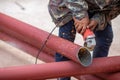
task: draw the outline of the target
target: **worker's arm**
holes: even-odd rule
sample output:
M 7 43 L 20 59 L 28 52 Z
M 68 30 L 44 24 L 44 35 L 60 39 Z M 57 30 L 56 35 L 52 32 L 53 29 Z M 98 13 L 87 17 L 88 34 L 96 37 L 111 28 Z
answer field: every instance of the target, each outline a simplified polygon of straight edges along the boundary
M 66 6 L 71 12 L 73 16 L 75 27 L 78 33 L 82 33 L 80 34 L 84 33 L 85 30 L 89 22 L 88 14 L 87 9 L 88 11 L 88 5 L 85 0 L 66 0 L 66 5 L 65 3 Z
M 90 19 L 96 21 L 98 24 L 96 28 L 98 30 L 103 30 L 107 24 L 108 23 L 110 23 L 112 19 L 116 18 L 120 13 L 120 0 L 106 0 L 106 6 L 104 6 L 104 8 L 100 11 L 102 12 L 98 12 Z M 102 1 L 103 0 L 101 0 L 101 1 Z
M 94 16 L 90 19 L 91 23 L 91 24 L 88 25 L 88 29 L 89 28 L 92 30 L 96 29 L 97 30 L 104 30 L 104 29 L 107 24 L 106 15 L 102 13 L 98 13 L 94 14 Z
M 115 7 L 111 8 L 111 9 L 108 14 L 106 14 L 107 21 L 109 21 L 117 17 L 120 13 L 120 2 L 119 5 Z

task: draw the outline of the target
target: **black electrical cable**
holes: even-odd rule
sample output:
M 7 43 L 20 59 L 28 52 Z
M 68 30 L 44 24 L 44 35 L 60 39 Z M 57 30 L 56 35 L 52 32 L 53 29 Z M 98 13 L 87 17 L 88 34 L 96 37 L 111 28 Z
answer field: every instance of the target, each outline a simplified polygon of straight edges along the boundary
M 37 64 L 37 60 L 41 52 L 45 46 L 49 38 L 52 34 L 54 30 L 55 30 L 57 26 L 55 26 L 52 30 L 47 37 L 45 41 L 39 50 L 37 54 L 35 64 Z
M 61 18 L 60 19 L 60 20 L 56 25 L 51 31 L 47 37 L 45 41 L 42 45 L 38 52 L 36 57 L 35 64 L 37 64 L 37 60 L 41 52 L 45 46 L 48 40 L 52 34 L 54 30 L 58 27 L 64 23 L 62 22 L 66 22 L 63 20 L 67 17 L 65 16 Z M 68 11 L 68 14 L 69 15 L 72 15 L 70 14 L 69 13 Z
M 62 21 L 58 23 L 51 31 L 42 45 L 38 52 L 36 57 L 35 64 L 37 64 L 37 60 L 41 52 L 45 46 L 48 40 L 52 34 L 55 29 L 60 25 Z

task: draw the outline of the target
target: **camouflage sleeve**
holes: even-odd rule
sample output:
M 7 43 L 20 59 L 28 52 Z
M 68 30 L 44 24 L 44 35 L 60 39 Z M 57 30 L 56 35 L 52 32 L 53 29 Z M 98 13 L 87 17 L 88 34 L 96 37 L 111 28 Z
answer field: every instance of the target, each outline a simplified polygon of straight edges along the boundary
M 117 7 L 115 7 L 110 10 L 108 14 L 106 14 L 107 21 L 109 21 L 117 17 L 120 13 L 120 5 Z
M 66 0 L 66 5 L 65 3 L 66 6 L 71 12 L 74 17 L 80 20 L 81 19 L 85 17 L 86 16 L 88 16 L 87 9 L 88 11 L 88 5 L 85 0 Z
M 96 28 L 96 30 L 104 30 L 104 29 L 107 24 L 106 15 L 102 13 L 96 13 L 91 19 L 91 20 L 95 20 L 99 23 L 98 24 Z
M 107 14 L 100 13 L 96 13 L 91 19 L 92 20 L 96 20 L 98 23 L 96 30 L 104 30 L 105 26 L 106 28 L 107 23 L 110 23 L 112 19 L 116 18 L 120 13 L 120 9 L 116 11 L 111 11 Z

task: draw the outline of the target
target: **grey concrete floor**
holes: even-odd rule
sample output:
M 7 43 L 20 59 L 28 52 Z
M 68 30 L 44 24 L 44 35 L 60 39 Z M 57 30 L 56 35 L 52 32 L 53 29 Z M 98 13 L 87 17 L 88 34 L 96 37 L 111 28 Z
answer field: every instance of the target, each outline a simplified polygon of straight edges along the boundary
M 49 15 L 47 7 L 48 3 L 49 0 L 0 0 L 0 12 L 4 13 L 20 20 L 37 27 L 48 32 L 50 32 L 55 25 L 54 24 L 51 19 L 50 15 Z M 35 58 L 16 48 L 9 45 L 2 41 L 0 41 L 0 67 L 4 67 L 20 65 L 34 64 L 34 62 Z M 110 49 L 109 56 L 120 56 L 120 39 L 119 34 L 120 36 L 120 23 L 119 25 L 120 20 L 120 16 L 113 20 L 112 20 L 114 36 L 114 39 L 112 45 Z M 77 36 L 75 42 L 76 44 L 83 45 L 83 40 L 80 34 L 77 34 Z M 58 27 L 53 33 L 53 34 L 57 35 L 58 31 Z M 39 61 L 39 63 L 44 63 L 41 61 Z M 15 54 L 18 53 L 20 54 Z M 75 80 L 74 78 L 73 80 Z

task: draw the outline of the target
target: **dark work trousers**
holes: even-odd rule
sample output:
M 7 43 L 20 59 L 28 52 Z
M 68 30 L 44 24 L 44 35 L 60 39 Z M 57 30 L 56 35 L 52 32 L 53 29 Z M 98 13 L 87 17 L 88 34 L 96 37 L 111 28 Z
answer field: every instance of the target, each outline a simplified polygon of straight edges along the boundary
M 104 30 L 100 31 L 96 31 L 94 32 L 96 37 L 96 44 L 93 54 L 94 54 L 94 58 L 99 57 L 106 57 L 108 54 L 109 49 L 112 42 L 113 37 L 113 33 L 111 25 L 108 24 Z M 74 21 L 72 19 L 71 21 L 59 28 L 59 37 L 66 39 L 72 42 L 74 42 L 75 38 L 76 32 L 74 25 Z M 56 62 L 62 61 L 66 61 L 69 60 L 69 59 L 63 56 L 58 53 L 57 52 L 55 56 Z M 66 77 L 64 78 L 58 78 L 58 80 L 71 80 L 70 77 Z

